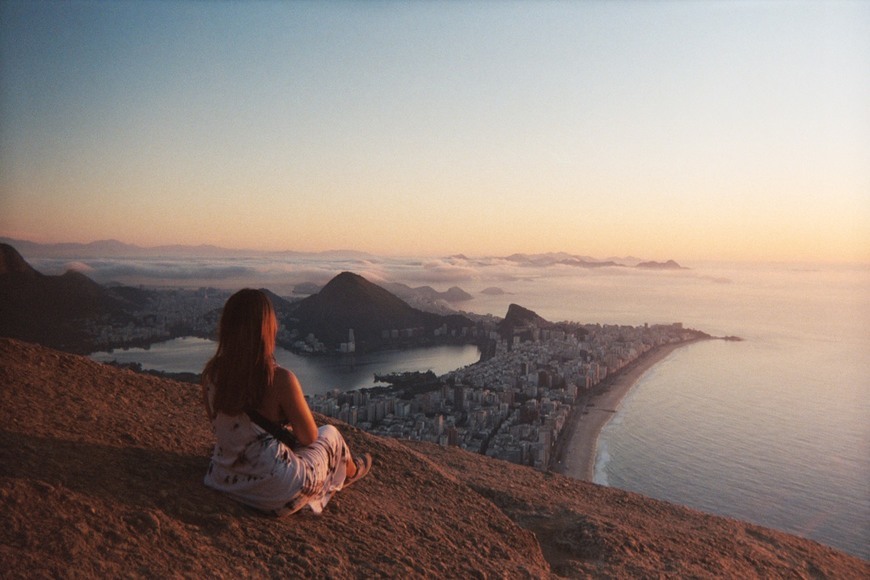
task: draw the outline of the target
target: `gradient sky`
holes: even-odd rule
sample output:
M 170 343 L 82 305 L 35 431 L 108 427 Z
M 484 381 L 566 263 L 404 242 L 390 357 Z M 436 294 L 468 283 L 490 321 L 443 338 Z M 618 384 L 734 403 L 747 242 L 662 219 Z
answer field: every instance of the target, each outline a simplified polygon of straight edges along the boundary
M 633 255 L 651 259 L 870 261 L 870 2 L 195 2 L 4 2 L 0 3 L 0 235 L 42 242 L 116 239 L 141 245 L 210 244 L 236 248 L 318 251 L 342 248 L 397 255 L 494 255 L 562 251 L 599 257 Z

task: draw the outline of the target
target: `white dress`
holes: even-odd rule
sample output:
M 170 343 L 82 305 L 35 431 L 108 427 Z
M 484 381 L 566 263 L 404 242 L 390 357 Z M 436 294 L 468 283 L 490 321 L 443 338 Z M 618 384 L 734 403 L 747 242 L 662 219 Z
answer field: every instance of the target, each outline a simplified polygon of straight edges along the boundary
M 253 508 L 280 516 L 293 513 L 308 505 L 314 513 L 320 513 L 335 492 L 340 490 L 346 478 L 346 465 L 350 455 L 347 445 L 338 430 L 329 424 L 318 428 L 318 439 L 311 445 L 293 449 L 280 442 L 253 422 L 245 413 L 235 416 L 218 413 L 213 422 L 216 441 L 209 468 L 204 480 L 207 486 L 225 493 L 230 497 Z M 209 384 L 208 397 L 211 405 L 214 388 Z

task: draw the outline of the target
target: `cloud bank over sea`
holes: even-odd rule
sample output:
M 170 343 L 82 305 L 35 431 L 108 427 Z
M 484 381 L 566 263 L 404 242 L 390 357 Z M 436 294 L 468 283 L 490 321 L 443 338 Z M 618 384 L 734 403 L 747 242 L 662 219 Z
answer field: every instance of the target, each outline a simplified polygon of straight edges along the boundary
M 280 253 L 216 256 L 68 256 L 51 256 L 44 250 L 23 255 L 31 265 L 44 274 L 55 275 L 71 270 L 82 272 L 101 284 L 115 284 L 153 286 L 200 287 L 204 286 L 230 289 L 245 286 L 267 287 L 278 293 L 291 295 L 297 286 L 321 286 L 342 271 L 352 271 L 376 283 L 399 282 L 413 287 L 431 286 L 438 290 L 445 290 L 451 286 L 459 286 L 466 290 L 479 292 L 485 288 L 516 285 L 543 279 L 574 278 L 581 277 L 591 280 L 635 275 L 650 276 L 662 273 L 636 270 L 632 258 L 623 263 L 585 258 L 582 266 L 579 258 L 563 254 L 498 257 L 469 257 L 462 255 L 435 258 L 429 257 L 384 257 L 351 253 L 332 252 L 320 254 Z
M 111 240 L 81 244 L 43 244 L 0 238 L 17 249 L 34 268 L 46 275 L 58 275 L 70 270 L 79 271 L 101 284 L 152 287 L 200 288 L 205 287 L 233 290 L 245 287 L 262 287 L 293 300 L 313 293 L 342 271 L 352 271 L 379 285 L 398 283 L 415 288 L 427 285 L 440 293 L 457 286 L 473 298 L 447 304 L 450 309 L 503 316 L 511 303 L 521 304 L 550 320 L 593 320 L 607 322 L 636 322 L 637 315 L 630 314 L 642 306 L 651 314 L 661 311 L 664 296 L 709 295 L 712 301 L 720 300 L 722 288 L 743 276 L 740 269 L 691 263 L 690 268 L 671 269 L 637 267 L 645 260 L 634 257 L 597 258 L 566 253 L 516 254 L 505 256 L 381 256 L 350 250 L 311 253 L 288 251 L 229 250 L 212 246 L 168 246 L 145 248 Z M 639 322 L 685 320 L 682 313 L 668 310 Z M 616 296 L 626 307 L 615 312 L 609 305 Z

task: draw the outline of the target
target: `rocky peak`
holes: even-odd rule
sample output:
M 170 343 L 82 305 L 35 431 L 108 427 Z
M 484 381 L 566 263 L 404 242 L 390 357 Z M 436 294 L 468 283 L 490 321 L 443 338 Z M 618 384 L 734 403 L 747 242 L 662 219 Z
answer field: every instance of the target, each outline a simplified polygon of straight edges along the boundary
M 24 275 L 28 277 L 36 277 L 40 274 L 29 265 L 15 248 L 10 245 L 4 243 L 0 243 L 0 275 L 7 274 L 17 274 Z
M 675 261 L 673 260 L 668 260 L 665 262 L 660 262 L 652 261 L 642 262 L 636 265 L 637 268 L 646 269 L 676 270 L 681 269 L 686 269 Z
M 387 290 L 352 272 L 342 272 L 329 281 L 319 292 L 295 303 L 291 315 L 296 320 L 296 326 L 303 334 L 312 333 L 324 342 L 339 343 L 347 340 L 349 328 L 354 330 L 358 349 L 373 345 L 380 341 L 384 331 L 408 329 L 423 329 L 424 334 L 443 324 L 453 325 L 472 324 L 467 319 L 446 317 L 416 309 Z

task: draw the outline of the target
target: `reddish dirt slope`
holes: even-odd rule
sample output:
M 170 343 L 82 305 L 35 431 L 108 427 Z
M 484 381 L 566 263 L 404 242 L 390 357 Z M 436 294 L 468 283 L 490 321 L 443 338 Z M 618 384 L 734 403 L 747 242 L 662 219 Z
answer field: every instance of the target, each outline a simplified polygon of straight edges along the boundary
M 164 576 L 401 577 L 502 577 L 519 578 L 608 576 L 793 577 L 870 577 L 868 563 L 810 541 L 740 522 L 719 518 L 646 498 L 449 449 L 373 437 L 342 424 L 352 449 L 372 451 L 376 462 L 372 475 L 336 496 L 320 517 L 303 513 L 281 519 L 260 516 L 201 485 L 212 443 L 196 386 L 118 370 L 80 357 L 13 340 L 0 339 L 0 555 L 5 577 Z

